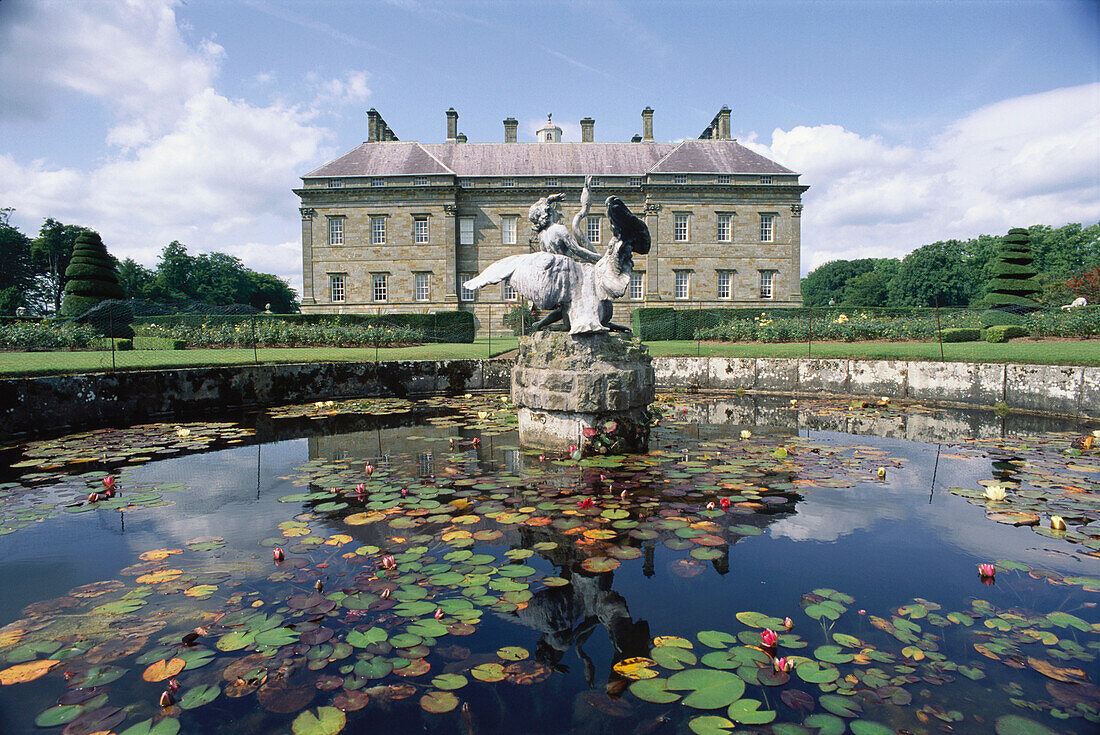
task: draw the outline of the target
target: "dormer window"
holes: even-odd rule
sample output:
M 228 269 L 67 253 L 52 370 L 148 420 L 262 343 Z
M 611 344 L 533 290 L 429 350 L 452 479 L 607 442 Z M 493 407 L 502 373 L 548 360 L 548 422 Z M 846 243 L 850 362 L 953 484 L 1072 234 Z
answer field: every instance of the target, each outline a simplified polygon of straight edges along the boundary
M 673 179 L 673 183 L 678 184 L 687 184 L 687 175 L 674 175 Z
M 545 135 L 544 140 L 548 142 L 552 142 L 553 140 L 553 136 L 552 132 L 546 132 Z

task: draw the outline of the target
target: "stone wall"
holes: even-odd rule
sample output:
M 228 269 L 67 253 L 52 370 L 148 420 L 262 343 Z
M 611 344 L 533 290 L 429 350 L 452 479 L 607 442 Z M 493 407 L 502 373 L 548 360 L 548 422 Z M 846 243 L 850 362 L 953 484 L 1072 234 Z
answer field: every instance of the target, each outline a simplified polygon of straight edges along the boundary
M 189 416 L 235 409 L 340 398 L 509 389 L 512 359 L 424 362 L 320 363 L 100 373 L 0 380 L 0 436 L 16 434 L 50 434 L 62 430 L 131 424 L 171 416 Z M 653 359 L 658 387 L 770 393 L 882 396 L 924 403 L 989 407 L 1002 402 L 1016 410 L 1100 419 L 1100 367 L 809 359 L 666 357 Z
M 826 394 L 887 397 L 918 402 L 990 407 L 1000 403 L 1006 403 L 1011 409 L 1074 416 L 1100 417 L 1100 367 L 913 361 L 890 361 L 825 359 L 666 357 L 653 359 L 658 385 L 663 388 L 673 387 L 799 394 Z

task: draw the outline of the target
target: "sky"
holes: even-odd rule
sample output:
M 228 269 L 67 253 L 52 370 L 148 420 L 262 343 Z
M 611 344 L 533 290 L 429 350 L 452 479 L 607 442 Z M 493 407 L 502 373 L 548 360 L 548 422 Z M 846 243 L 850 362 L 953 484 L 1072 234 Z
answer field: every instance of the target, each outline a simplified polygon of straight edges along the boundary
M 800 173 L 807 190 L 802 218 L 802 273 L 836 258 L 897 257 L 932 241 L 1003 233 L 1013 226 L 1100 222 L 1100 3 L 1053 0 L 859 1 L 607 0 L 0 0 L 0 207 L 14 207 L 10 223 L 33 236 L 46 217 L 99 230 L 112 254 L 153 267 L 163 246 L 177 239 L 193 253 L 217 251 L 238 255 L 251 268 L 280 275 L 301 291 L 299 199 L 292 193 L 301 176 L 366 140 L 366 109 L 377 108 L 400 140 L 443 142 L 447 107 L 460 112 L 459 129 L 473 142 L 502 142 L 504 117 L 520 120 L 520 140 L 530 140 L 548 112 L 574 142 L 583 116 L 594 117 L 596 141 L 626 141 L 641 130 L 641 108 L 653 106 L 657 140 L 696 138 L 723 105 L 732 108 L 732 134 L 744 145 Z

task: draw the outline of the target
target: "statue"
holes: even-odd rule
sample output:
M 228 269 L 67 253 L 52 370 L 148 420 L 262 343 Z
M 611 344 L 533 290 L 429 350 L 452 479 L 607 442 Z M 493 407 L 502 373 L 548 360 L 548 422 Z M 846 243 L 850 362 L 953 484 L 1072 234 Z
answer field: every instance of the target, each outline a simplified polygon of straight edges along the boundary
M 560 223 L 559 203 L 565 199 L 564 193 L 542 198 L 530 208 L 529 218 L 540 245 L 541 252 L 509 256 L 489 265 L 480 275 L 462 284 L 466 289 L 473 290 L 508 279 L 515 290 L 540 308 L 551 311 L 534 326 L 537 331 L 563 319 L 572 335 L 617 331 L 630 332 L 629 328 L 611 323 L 614 299 L 623 296 L 629 287 L 633 270 L 633 252 L 648 253 L 650 246 L 649 232 L 644 222 L 632 214 L 621 200 L 613 196 L 607 197 L 606 204 L 612 235 L 602 256 L 588 248 L 589 243 L 581 225 L 588 215 L 590 200 L 589 180 L 587 177 L 581 196 L 581 208 L 572 220 L 572 232 Z

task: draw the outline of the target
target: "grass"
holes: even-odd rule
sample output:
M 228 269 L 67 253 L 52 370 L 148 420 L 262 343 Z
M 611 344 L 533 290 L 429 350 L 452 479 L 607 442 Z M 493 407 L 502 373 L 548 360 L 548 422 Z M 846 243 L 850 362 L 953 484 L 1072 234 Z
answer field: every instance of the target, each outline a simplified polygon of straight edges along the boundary
M 716 357 L 735 357 L 830 358 L 939 361 L 941 353 L 939 342 L 898 342 L 814 343 L 808 347 L 807 343 L 727 343 L 683 341 L 647 342 L 652 356 L 698 355 Z M 1041 341 L 1018 340 L 997 344 L 984 342 L 948 343 L 943 344 L 943 359 L 948 361 L 969 362 L 1085 365 L 1100 366 L 1100 339 L 1077 341 Z
M 813 343 L 808 351 L 806 343 L 699 343 L 692 341 L 656 341 L 647 344 L 653 356 L 695 355 L 731 357 L 798 357 L 909 360 L 940 360 L 940 345 L 934 342 Z M 512 338 L 478 339 L 472 344 L 429 344 L 407 347 L 373 349 L 369 348 L 262 348 L 258 350 L 259 362 L 268 364 L 304 362 L 469 359 L 492 357 L 516 349 L 519 340 Z M 999 344 L 980 342 L 943 344 L 944 359 L 951 361 L 1084 365 L 1100 366 L 1100 339 L 1078 341 L 1052 341 L 1044 342 L 1021 340 Z M 41 375 L 108 371 L 112 369 L 112 357 L 109 351 L 81 352 L 0 352 L 0 376 Z M 115 369 L 130 370 L 256 364 L 252 349 L 192 349 L 179 351 L 159 350 L 115 352 Z

